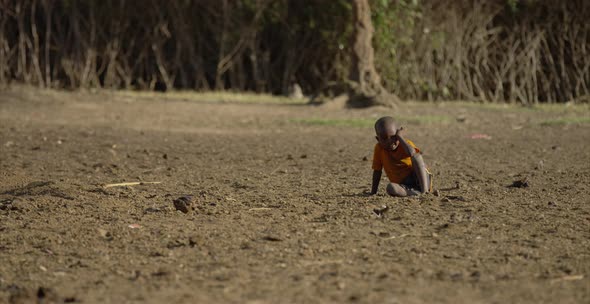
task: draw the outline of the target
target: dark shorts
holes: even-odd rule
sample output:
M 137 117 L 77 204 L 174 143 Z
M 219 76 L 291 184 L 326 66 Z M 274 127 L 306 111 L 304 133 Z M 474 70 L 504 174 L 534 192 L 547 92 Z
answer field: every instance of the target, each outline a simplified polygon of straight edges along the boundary
M 413 173 L 410 175 L 400 183 L 400 186 L 404 187 L 406 190 L 410 190 L 419 191 L 420 187 L 418 180 L 418 179 L 415 173 Z M 428 173 L 429 190 L 432 191 L 432 174 Z

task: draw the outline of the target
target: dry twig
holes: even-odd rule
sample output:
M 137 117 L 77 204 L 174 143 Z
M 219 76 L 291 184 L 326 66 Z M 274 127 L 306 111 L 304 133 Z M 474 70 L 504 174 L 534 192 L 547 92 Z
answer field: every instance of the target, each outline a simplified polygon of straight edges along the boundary
M 103 186 L 104 189 L 108 188 L 117 187 L 134 186 L 137 185 L 156 184 L 160 184 L 162 182 L 157 181 L 155 182 L 127 182 L 119 183 L 107 184 Z

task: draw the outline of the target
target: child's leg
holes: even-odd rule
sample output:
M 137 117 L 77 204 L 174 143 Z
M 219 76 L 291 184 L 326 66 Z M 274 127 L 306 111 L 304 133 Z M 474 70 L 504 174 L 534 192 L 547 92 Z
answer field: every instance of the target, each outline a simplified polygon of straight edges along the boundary
M 412 188 L 402 184 L 393 183 L 389 183 L 386 188 L 387 193 L 392 196 L 401 197 L 412 196 L 420 194 L 420 192 Z
M 421 194 L 418 179 L 415 173 L 414 173 L 409 176 L 403 181 L 399 184 L 395 183 L 389 183 L 386 189 L 387 193 L 393 196 L 401 197 L 418 195 Z M 427 179 L 427 188 L 430 193 L 432 190 L 432 174 L 427 171 L 428 178 Z
M 430 183 L 431 179 L 426 168 L 426 166 L 422 157 L 420 153 L 416 153 L 411 156 L 412 162 L 412 167 L 417 178 L 418 183 L 420 192 L 423 193 L 430 192 Z
M 399 134 L 398 137 L 400 144 L 410 156 L 412 161 L 412 167 L 415 175 L 416 175 L 419 187 L 418 188 L 419 192 L 424 193 L 429 192 L 429 178 L 426 170 L 426 166 L 422 157 L 421 154 L 416 152 L 414 148 L 410 146 L 404 138 Z

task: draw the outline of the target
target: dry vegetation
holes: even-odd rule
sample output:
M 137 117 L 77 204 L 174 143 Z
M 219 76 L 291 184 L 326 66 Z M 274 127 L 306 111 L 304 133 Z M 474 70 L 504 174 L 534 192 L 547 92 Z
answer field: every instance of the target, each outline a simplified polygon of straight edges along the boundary
M 139 2 L 101 1 L 5 0 L 0 2 L 0 83 L 18 81 L 43 87 L 163 90 L 179 89 L 248 91 L 285 94 L 292 82 L 298 82 L 306 93 L 315 94 L 331 83 L 345 79 L 349 71 L 353 14 L 348 1 L 221 1 L 159 1 Z M 505 0 L 483 1 L 372 1 L 375 30 L 376 65 L 386 87 L 405 100 L 471 100 L 531 104 L 542 102 L 588 102 L 590 76 L 590 25 L 586 20 L 590 13 L 590 2 L 582 0 L 564 1 L 529 1 Z

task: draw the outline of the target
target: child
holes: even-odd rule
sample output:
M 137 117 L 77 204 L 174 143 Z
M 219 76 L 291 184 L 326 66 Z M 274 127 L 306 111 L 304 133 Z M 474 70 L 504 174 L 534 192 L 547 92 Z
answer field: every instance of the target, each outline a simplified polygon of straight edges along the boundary
M 378 142 L 375 146 L 374 151 L 372 169 L 373 167 L 373 175 L 372 188 L 370 194 L 376 194 L 382 174 L 382 170 L 385 170 L 387 176 L 390 181 L 386 189 L 387 193 L 393 196 L 404 197 L 428 192 L 432 190 L 431 177 L 428 171 L 418 148 L 410 140 L 406 140 L 402 135 L 403 128 L 399 128 L 392 117 L 387 116 L 377 120 L 375 124 L 376 138 Z

